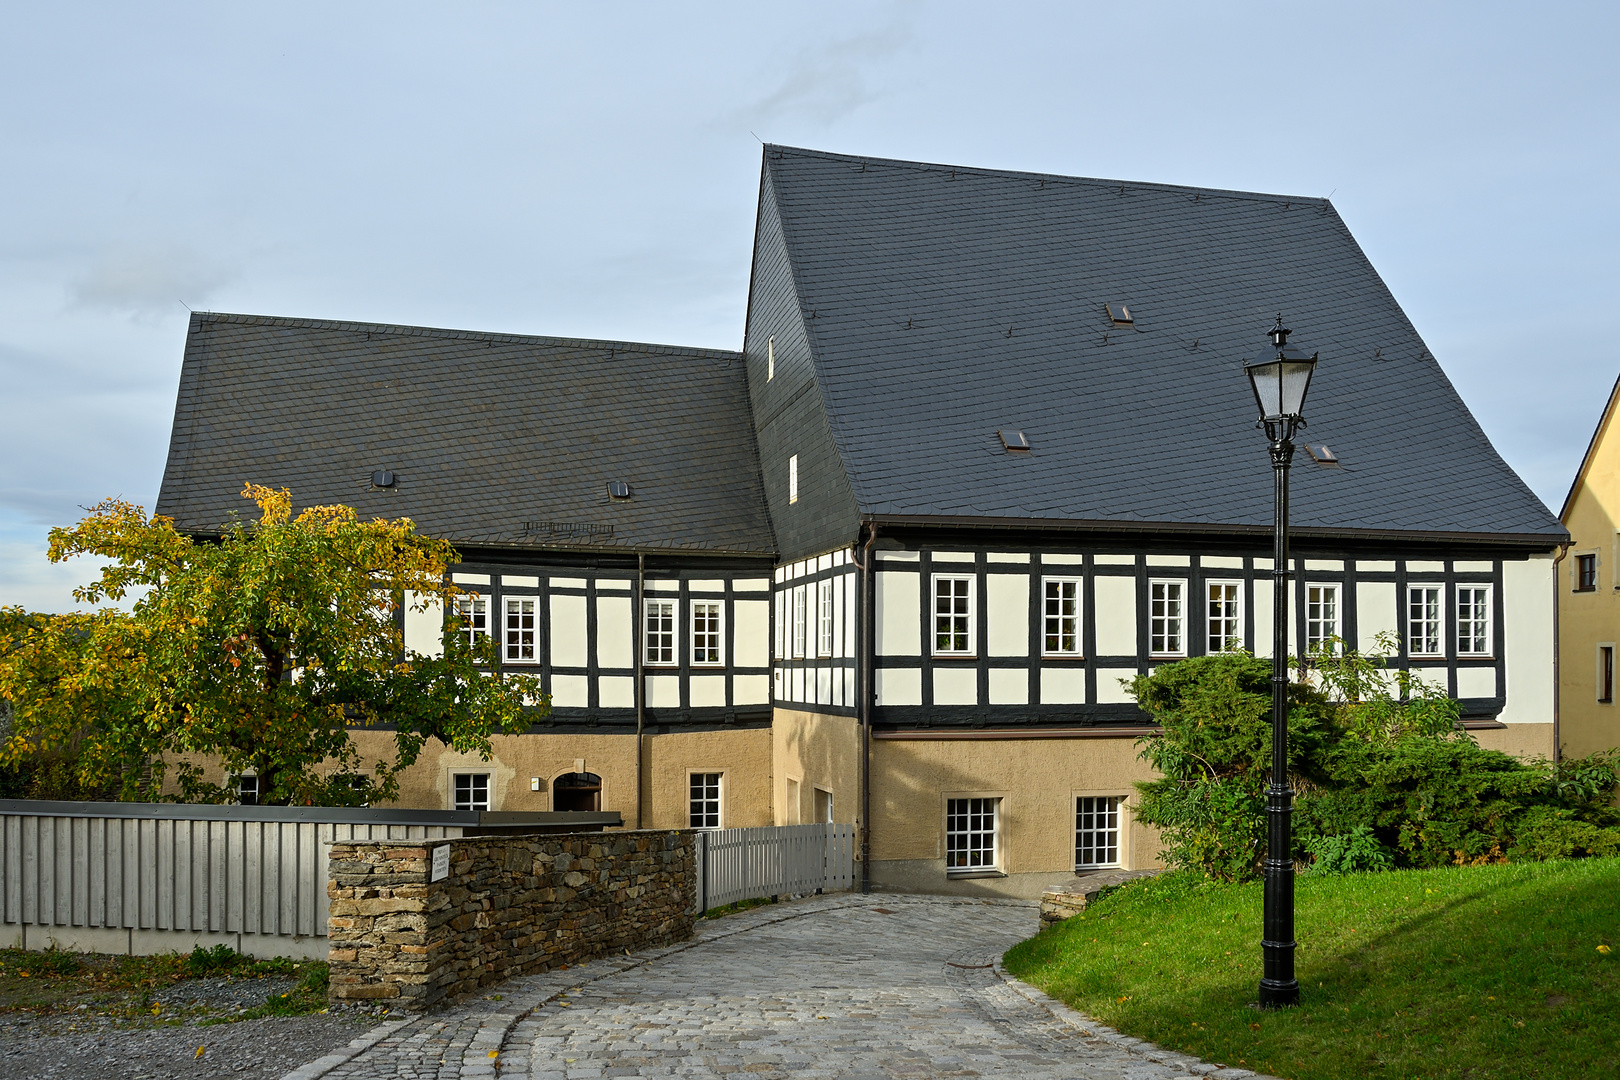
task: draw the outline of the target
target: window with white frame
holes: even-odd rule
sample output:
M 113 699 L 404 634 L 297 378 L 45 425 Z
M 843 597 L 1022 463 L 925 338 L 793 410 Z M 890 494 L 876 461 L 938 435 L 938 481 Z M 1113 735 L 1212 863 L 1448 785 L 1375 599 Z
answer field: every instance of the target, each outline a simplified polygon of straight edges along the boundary
M 799 495 L 798 472 L 798 455 L 792 455 L 789 460 L 789 503 L 797 503 Z
M 1207 640 L 1206 651 L 1211 654 L 1241 649 L 1243 645 L 1243 630 L 1241 614 L 1241 583 L 1229 581 L 1211 581 L 1205 583 Z
M 1488 656 L 1493 654 L 1492 625 L 1492 588 L 1488 585 L 1458 585 L 1457 590 L 1457 653 L 1461 656 Z
M 1123 800 L 1116 796 L 1093 797 L 1083 796 L 1076 798 L 1076 830 L 1075 869 L 1120 866 L 1120 807 Z
M 236 778 L 236 782 L 239 806 L 258 805 L 261 794 L 269 795 L 267 790 L 261 791 L 259 777 L 255 774 L 242 774 Z
M 692 665 L 723 665 L 722 626 L 721 601 L 698 600 L 691 603 L 691 619 Z
M 536 635 L 536 621 L 537 599 L 533 597 L 505 597 L 504 602 L 504 660 L 513 663 L 531 663 L 537 660 Z
M 453 776 L 454 794 L 454 810 L 489 810 L 489 773 L 458 773 Z
M 644 663 L 650 665 L 672 665 L 676 663 L 675 640 L 675 600 L 653 599 L 644 602 Z
M 1043 585 L 1043 652 L 1049 656 L 1079 656 L 1082 651 L 1081 622 L 1081 581 L 1076 578 L 1044 578 Z
M 1153 656 L 1184 656 L 1186 652 L 1184 628 L 1185 620 L 1185 581 L 1151 580 L 1149 584 L 1150 601 L 1149 650 Z
M 827 579 L 817 583 L 817 610 L 818 616 L 817 655 L 821 657 L 829 657 L 833 654 L 834 636 L 834 579 Z
M 791 634 L 792 658 L 803 659 L 807 652 L 808 618 L 807 607 L 808 603 L 807 586 L 802 585 L 794 588 L 792 595 L 792 619 Z
M 1340 587 L 1336 584 L 1311 584 L 1307 586 L 1306 619 L 1306 648 L 1308 653 L 1325 646 L 1334 639 L 1341 637 L 1340 624 Z
M 973 651 L 972 623 L 973 577 L 958 575 L 935 575 L 933 579 L 934 597 L 934 655 L 971 655 Z
M 474 593 L 457 597 L 455 601 L 457 615 L 461 625 L 461 632 L 466 638 L 469 644 L 476 644 L 479 638 L 489 636 L 488 609 L 488 596 Z
M 775 357 L 774 342 L 774 336 L 769 336 L 767 343 L 767 382 L 774 378 Z
M 721 829 L 721 791 L 723 774 L 718 772 L 692 773 L 689 778 L 689 827 L 696 829 Z
M 1414 656 L 1443 656 L 1442 589 L 1441 585 L 1417 585 L 1408 587 L 1407 618 L 1407 638 L 1408 654 Z
M 998 864 L 997 824 L 1000 799 L 996 798 L 947 799 L 946 826 L 946 866 L 948 871 L 995 869 Z

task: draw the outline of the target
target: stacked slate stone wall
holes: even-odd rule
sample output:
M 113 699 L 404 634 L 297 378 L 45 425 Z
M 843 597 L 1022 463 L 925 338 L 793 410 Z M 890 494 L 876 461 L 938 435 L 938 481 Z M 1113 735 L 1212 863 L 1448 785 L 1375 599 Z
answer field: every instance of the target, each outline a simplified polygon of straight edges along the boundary
M 658 946 L 689 938 L 693 931 L 697 876 L 694 834 L 677 831 L 635 831 L 554 836 L 496 836 L 410 842 L 376 841 L 333 843 L 329 857 L 329 956 L 333 999 L 386 999 L 398 1008 L 419 1009 L 440 1000 L 462 998 L 502 979 L 584 961 L 607 952 Z M 449 876 L 430 881 L 434 848 L 449 847 Z

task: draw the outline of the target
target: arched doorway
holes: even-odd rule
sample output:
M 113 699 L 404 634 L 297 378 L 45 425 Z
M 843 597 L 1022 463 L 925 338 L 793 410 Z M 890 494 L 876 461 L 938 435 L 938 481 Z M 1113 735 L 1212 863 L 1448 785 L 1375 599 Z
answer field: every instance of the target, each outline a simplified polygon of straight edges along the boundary
M 559 812 L 570 811 L 601 811 L 601 778 L 596 773 L 565 773 L 554 781 L 552 787 L 552 809 Z

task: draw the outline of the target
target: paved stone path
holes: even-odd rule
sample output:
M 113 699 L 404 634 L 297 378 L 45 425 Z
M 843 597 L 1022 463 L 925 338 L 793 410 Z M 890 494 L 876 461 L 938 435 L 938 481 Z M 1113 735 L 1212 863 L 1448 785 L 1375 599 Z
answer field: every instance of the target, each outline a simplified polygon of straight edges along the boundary
M 1225 1080 L 1255 1076 L 1154 1047 L 1104 1028 L 1001 972 L 999 954 L 1038 927 L 1035 904 L 922 897 L 840 895 L 760 908 L 701 924 L 696 940 L 656 952 L 617 957 L 501 984 L 486 998 L 377 1029 L 346 1051 L 295 1071 L 286 1080 L 496 1077 L 554 1080 L 618 1077 L 908 1078 L 1010 1076 L 1039 1080 L 1156 1080 L 1210 1075 Z

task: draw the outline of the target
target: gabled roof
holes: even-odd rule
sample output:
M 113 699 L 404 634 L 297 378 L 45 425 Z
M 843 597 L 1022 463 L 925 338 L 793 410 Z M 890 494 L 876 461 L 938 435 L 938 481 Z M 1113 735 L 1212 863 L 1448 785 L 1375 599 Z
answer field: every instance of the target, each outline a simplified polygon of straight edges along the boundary
M 1567 525 L 1578 493 L 1585 482 L 1599 447 L 1614 419 L 1617 404 L 1620 400 L 1620 379 L 1616 380 L 1609 396 L 1559 514 L 1560 521 Z
M 1343 466 L 1320 468 L 1302 453 L 1294 471 L 1293 520 L 1301 531 L 1484 535 L 1559 540 L 1563 528 L 1495 450 L 1328 200 L 932 165 L 766 146 L 764 156 L 831 430 L 863 516 L 895 520 L 1010 520 L 1138 526 L 1270 526 L 1272 510 L 1270 469 L 1242 363 L 1259 355 L 1277 313 L 1322 357 L 1307 405 L 1309 442 L 1331 446 Z M 1032 443 L 1027 455 L 1004 451 L 997 430 L 1022 430 Z M 1128 303 L 1135 324 L 1114 326 L 1104 305 Z
M 741 355 L 723 351 L 355 323 L 199 313 L 190 322 L 172 438 L 157 513 L 173 516 L 184 531 L 215 533 L 231 512 L 252 509 L 239 495 L 246 480 L 290 489 L 297 506 L 343 503 L 367 517 L 411 517 L 422 532 L 468 546 L 600 548 L 772 554 L 774 545 L 763 496 Z M 370 481 L 377 469 L 398 474 L 394 489 L 376 489 Z M 609 481 L 628 482 L 631 499 L 610 499 Z

